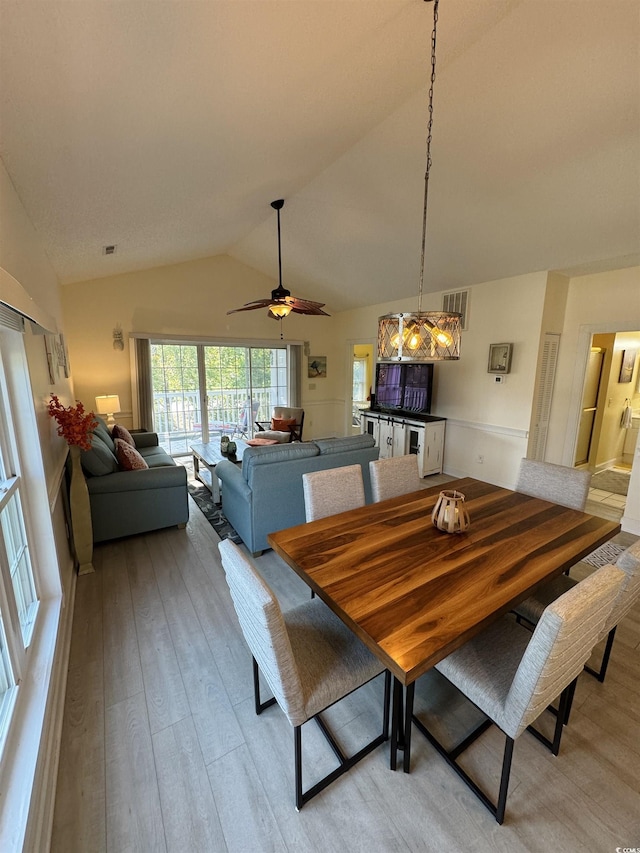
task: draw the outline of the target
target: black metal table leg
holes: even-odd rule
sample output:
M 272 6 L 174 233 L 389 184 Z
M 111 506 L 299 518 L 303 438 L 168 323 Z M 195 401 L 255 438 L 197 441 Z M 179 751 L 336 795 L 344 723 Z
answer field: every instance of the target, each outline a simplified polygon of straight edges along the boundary
M 404 747 L 403 770 L 406 774 L 410 772 L 411 734 L 411 726 L 413 711 L 415 685 L 415 681 L 406 687 L 405 695 L 404 724 Z

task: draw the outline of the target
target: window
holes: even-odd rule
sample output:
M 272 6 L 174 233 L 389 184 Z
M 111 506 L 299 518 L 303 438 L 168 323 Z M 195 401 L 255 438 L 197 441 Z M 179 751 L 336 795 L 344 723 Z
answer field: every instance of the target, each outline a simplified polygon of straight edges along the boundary
M 254 420 L 269 420 L 273 406 L 290 404 L 288 353 L 286 347 L 231 346 L 151 341 L 150 349 L 153 398 L 153 429 L 158 433 L 160 444 L 172 455 L 188 454 L 190 444 L 196 441 L 208 441 L 210 436 L 226 433 L 242 436 L 251 433 Z
M 353 362 L 353 380 L 352 399 L 354 403 L 365 403 L 368 397 L 367 380 L 367 366 L 368 362 L 366 357 L 354 357 Z
M 0 358 L 0 752 L 6 739 L 18 688 L 18 684 L 25 670 L 27 650 L 30 644 L 39 603 L 35 583 L 21 500 L 22 480 L 16 473 L 12 450 L 15 445 L 12 432 L 12 420 L 4 373 Z

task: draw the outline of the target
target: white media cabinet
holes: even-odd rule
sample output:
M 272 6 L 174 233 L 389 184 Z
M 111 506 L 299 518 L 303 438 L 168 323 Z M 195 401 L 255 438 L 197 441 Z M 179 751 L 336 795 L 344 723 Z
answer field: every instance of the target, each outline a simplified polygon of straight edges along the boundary
M 421 477 L 442 472 L 444 451 L 445 419 L 429 415 L 411 417 L 398 413 L 391 414 L 372 410 L 362 412 L 361 420 L 362 432 L 373 436 L 380 450 L 380 459 L 412 453 L 417 455 L 419 472 Z

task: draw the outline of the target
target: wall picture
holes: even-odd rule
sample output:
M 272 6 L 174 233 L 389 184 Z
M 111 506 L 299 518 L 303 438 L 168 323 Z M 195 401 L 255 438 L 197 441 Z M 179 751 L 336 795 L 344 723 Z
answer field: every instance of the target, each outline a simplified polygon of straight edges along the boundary
M 621 383 L 631 383 L 636 358 L 638 350 L 636 348 L 631 350 L 624 350 L 622 353 L 622 359 L 620 372 L 618 382 Z
M 326 378 L 327 374 L 327 356 L 308 356 L 308 378 Z
M 510 372 L 513 344 L 509 343 L 490 344 L 488 367 L 488 372 L 505 374 Z

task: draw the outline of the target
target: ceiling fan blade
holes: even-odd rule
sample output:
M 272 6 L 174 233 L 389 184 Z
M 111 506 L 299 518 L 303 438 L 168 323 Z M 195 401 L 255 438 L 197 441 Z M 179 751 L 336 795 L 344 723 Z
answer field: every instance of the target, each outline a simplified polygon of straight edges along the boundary
M 292 313 L 296 313 L 306 315 L 315 315 L 330 316 L 329 314 L 318 307 L 312 305 L 308 306 L 295 306 L 291 308 Z
M 302 306 L 306 306 L 317 307 L 319 308 L 324 307 L 325 303 L 322 303 L 314 301 L 296 297 L 292 297 L 290 301 L 294 304 Z
M 227 314 L 236 313 L 242 311 L 252 310 L 257 309 L 268 307 L 274 302 L 270 299 L 264 299 L 260 300 L 257 300 L 246 304 L 238 309 L 234 309 L 227 311 Z

